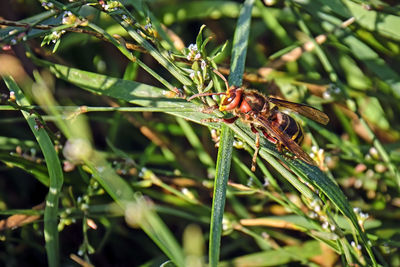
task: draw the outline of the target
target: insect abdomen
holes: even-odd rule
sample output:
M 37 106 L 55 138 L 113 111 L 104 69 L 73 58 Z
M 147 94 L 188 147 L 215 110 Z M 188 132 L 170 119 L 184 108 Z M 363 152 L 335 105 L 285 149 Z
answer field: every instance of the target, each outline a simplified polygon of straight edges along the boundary
M 304 138 L 303 130 L 300 124 L 294 119 L 290 116 L 284 113 L 280 112 L 276 115 L 277 120 L 276 121 L 278 124 L 279 129 L 288 136 L 294 141 L 298 144 L 301 144 Z

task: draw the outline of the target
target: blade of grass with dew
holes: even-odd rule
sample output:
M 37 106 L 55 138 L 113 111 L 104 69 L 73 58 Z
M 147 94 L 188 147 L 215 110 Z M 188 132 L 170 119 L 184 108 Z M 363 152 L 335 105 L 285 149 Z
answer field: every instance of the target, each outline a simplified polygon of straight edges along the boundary
M 55 150 L 52 142 L 45 129 L 41 128 L 37 129 L 37 126 L 35 120 L 38 116 L 25 111 L 21 111 L 28 123 L 43 153 L 46 163 L 50 180 L 49 185 L 49 192 L 46 199 L 46 206 L 44 214 L 44 233 L 46 244 L 46 249 L 49 266 L 59 266 L 60 261 L 59 256 L 59 238 L 57 226 L 58 226 L 58 211 L 59 195 L 63 182 L 63 174 L 58 156 Z M 9 90 L 14 91 L 18 105 L 31 105 L 28 101 L 21 90 L 11 77 L 3 77 L 4 80 Z
M 209 262 L 210 266 L 216 266 L 218 265 L 220 250 L 220 245 L 222 232 L 223 214 L 225 205 L 227 184 L 230 172 L 231 158 L 233 147 L 234 134 L 226 125 L 222 125 L 217 160 L 216 172 L 214 184 L 214 188 L 211 219 L 210 228 L 209 253 Z
M 357 218 L 351 206 L 346 197 L 337 184 L 323 174 L 318 168 L 301 163 L 293 160 L 289 160 L 290 165 L 292 170 L 298 175 L 315 186 L 329 198 L 329 199 L 346 218 L 350 221 L 353 226 L 355 231 L 360 238 L 361 241 L 365 247 L 369 255 L 373 265 L 377 266 L 376 260 L 371 247 L 370 242 L 364 231 L 362 230 Z
M 267 227 L 275 231 L 277 231 L 273 229 L 286 229 L 288 230 L 302 232 L 312 237 L 317 240 L 322 242 L 329 246 L 334 252 L 340 253 L 339 248 L 335 240 L 337 237 L 337 235 L 324 231 L 321 226 L 316 224 L 315 221 L 311 221 L 303 215 L 284 215 L 282 216 L 271 216 L 258 218 L 244 219 L 240 219 L 240 225 L 244 227 Z
M 331 193 L 329 197 L 335 200 L 333 194 L 337 193 L 342 203 L 338 209 L 346 213 L 344 214 L 353 218 L 350 222 L 354 223 L 354 218 L 355 216 L 350 206 L 344 195 L 336 185 L 316 167 L 308 166 L 300 171 L 295 175 L 280 163 L 276 158 L 283 162 L 288 166 L 292 166 L 293 162 L 300 164 L 298 160 L 292 160 L 285 157 L 281 154 L 267 142 L 265 140 L 261 140 L 260 156 L 264 159 L 297 189 L 301 194 L 312 202 L 317 201 L 321 201 L 317 195 L 305 184 L 298 179 L 297 175 L 304 178 L 312 175 L 314 179 L 316 179 L 319 187 L 323 188 L 328 194 Z M 254 134 L 249 131 L 244 132 L 244 131 L 237 129 L 240 124 L 229 124 L 228 126 L 247 143 L 254 148 Z M 366 241 L 363 238 L 364 233 L 360 233 L 361 237 L 361 240 Z M 324 242 L 328 245 L 334 248 L 330 242 Z M 327 186 L 326 180 L 329 180 L 329 186 Z
M 213 267 L 218 265 L 219 259 L 222 228 L 224 207 L 225 207 L 227 183 L 229 177 L 231 160 L 233 147 L 234 134 L 224 122 L 221 127 L 220 145 L 218 151 L 216 173 L 214 185 L 214 189 L 210 230 L 209 251 L 209 264 Z M 229 80 L 231 85 L 240 86 L 242 85 L 242 78 L 245 66 L 246 55 L 249 35 L 252 9 L 255 0 L 246 0 L 241 9 L 236 28 L 233 41 L 232 55 Z

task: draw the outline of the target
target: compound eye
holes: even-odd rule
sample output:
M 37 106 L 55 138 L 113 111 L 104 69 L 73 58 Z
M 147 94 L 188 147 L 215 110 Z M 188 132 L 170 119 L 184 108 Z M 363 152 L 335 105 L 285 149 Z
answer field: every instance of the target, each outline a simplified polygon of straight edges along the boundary
M 224 98 L 223 104 L 226 105 L 230 104 L 236 97 L 236 95 L 234 92 L 229 98 L 225 99 Z
M 222 102 L 220 108 L 221 111 L 228 110 L 228 111 L 231 110 L 235 109 L 239 104 L 241 97 L 242 91 L 240 90 L 231 90 L 227 95 L 227 97 L 222 98 Z

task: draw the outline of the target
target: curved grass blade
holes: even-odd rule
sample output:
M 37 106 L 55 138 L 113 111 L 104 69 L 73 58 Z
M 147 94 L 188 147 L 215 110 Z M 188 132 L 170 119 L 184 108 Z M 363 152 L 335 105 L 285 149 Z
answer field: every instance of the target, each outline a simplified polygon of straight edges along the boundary
M 28 123 L 41 149 L 45 159 L 48 170 L 50 180 L 49 185 L 49 192 L 46 199 L 46 206 L 44 214 L 44 235 L 46 243 L 46 249 L 49 266 L 59 266 L 59 238 L 57 226 L 58 226 L 58 210 L 59 196 L 63 181 L 63 174 L 58 156 L 54 148 L 54 146 L 49 136 L 43 128 L 37 127 L 35 119 L 37 119 L 36 115 L 25 111 L 21 111 Z M 30 104 L 24 95 L 22 91 L 11 77 L 3 77 L 4 80 L 9 90 L 14 92 L 19 105 L 28 106 Z
M 317 168 L 313 166 L 306 165 L 297 161 L 289 160 L 291 166 L 293 171 L 310 183 L 315 186 L 329 198 L 329 199 L 336 207 L 351 223 L 354 228 L 356 233 L 365 247 L 370 257 L 373 266 L 377 266 L 376 260 L 372 250 L 370 242 L 367 236 L 359 224 L 357 217 L 349 203 L 346 197 L 337 184 L 336 184 Z

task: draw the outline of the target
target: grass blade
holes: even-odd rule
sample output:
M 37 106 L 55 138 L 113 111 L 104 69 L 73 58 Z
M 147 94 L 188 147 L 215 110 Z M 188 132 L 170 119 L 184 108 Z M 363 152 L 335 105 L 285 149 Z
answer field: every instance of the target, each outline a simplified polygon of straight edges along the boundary
M 55 150 L 52 142 L 45 129 L 37 127 L 35 119 L 39 118 L 35 115 L 25 111 L 21 111 L 28 123 L 43 153 L 46 163 L 50 180 L 49 185 L 49 192 L 46 199 L 46 206 L 44 214 L 44 233 L 46 245 L 45 244 L 49 266 L 59 266 L 59 238 L 57 226 L 58 226 L 58 213 L 59 195 L 63 182 L 63 174 L 58 156 Z M 20 105 L 27 106 L 31 104 L 28 101 L 21 90 L 11 77 L 3 77 L 4 80 L 9 90 L 15 93 L 17 103 Z
M 209 262 L 210 266 L 217 266 L 219 259 L 220 245 L 222 229 L 223 213 L 225 205 L 227 184 L 229 176 L 232 153 L 233 139 L 234 135 L 227 125 L 222 125 L 221 140 L 218 152 L 216 174 L 214 185 L 214 190 L 210 230 L 209 253 Z M 242 8 L 239 17 L 234 37 L 231 64 L 231 70 L 229 80 L 231 85 L 241 86 L 245 63 L 248 39 L 250 29 L 251 13 L 254 2 L 254 0 L 246 0 Z
M 223 213 L 225 205 L 227 184 L 230 172 L 231 158 L 233 146 L 232 147 L 234 134 L 226 125 L 222 125 L 221 130 L 222 128 L 220 143 L 217 160 L 216 175 L 214 185 L 213 201 L 212 206 L 211 225 L 210 223 L 209 260 L 210 266 L 217 266 L 219 259 L 220 246 L 222 230 Z

